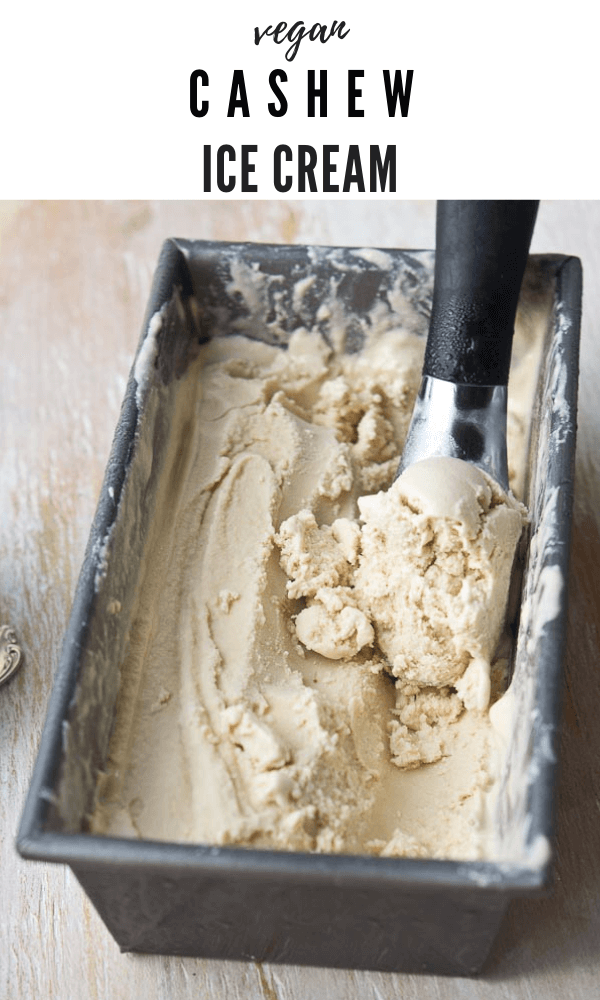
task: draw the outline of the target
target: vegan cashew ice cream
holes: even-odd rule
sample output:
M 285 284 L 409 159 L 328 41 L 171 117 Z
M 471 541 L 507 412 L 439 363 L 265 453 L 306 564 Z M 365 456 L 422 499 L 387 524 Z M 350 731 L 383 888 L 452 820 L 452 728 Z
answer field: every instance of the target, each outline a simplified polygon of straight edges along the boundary
M 415 465 L 394 480 L 421 373 L 424 340 L 402 328 L 378 329 L 375 324 L 361 352 L 347 354 L 326 343 L 319 332 L 299 328 L 285 348 L 238 336 L 220 337 L 202 346 L 177 390 L 170 427 L 169 454 L 156 530 L 149 542 L 132 625 L 109 757 L 99 781 L 91 830 L 112 835 L 293 850 L 469 859 L 494 855 L 486 819 L 486 798 L 494 779 L 494 736 L 487 710 L 500 692 L 506 666 L 505 614 L 514 556 L 525 521 L 525 508 L 478 470 L 452 459 L 434 459 Z M 522 443 L 525 431 L 517 400 L 510 421 Z

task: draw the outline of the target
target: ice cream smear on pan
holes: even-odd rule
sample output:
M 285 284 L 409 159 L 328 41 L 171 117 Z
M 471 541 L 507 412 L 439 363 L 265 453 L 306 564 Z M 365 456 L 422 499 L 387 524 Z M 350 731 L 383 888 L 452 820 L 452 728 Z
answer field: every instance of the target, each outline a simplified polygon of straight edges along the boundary
M 298 329 L 284 348 L 234 334 L 205 343 L 181 380 L 149 391 L 165 398 L 170 409 L 170 442 L 134 614 L 108 761 L 99 780 L 91 830 L 101 833 L 163 840 L 295 850 L 463 859 L 496 858 L 498 848 L 488 809 L 503 744 L 490 722 L 489 710 L 505 690 L 510 644 L 510 580 L 527 514 L 522 504 L 479 470 L 456 459 L 434 458 L 410 467 L 394 481 L 420 378 L 424 344 L 407 314 L 401 325 L 373 322 L 360 352 L 345 353 L 342 334 L 324 339 L 318 330 Z M 517 324 L 509 407 L 509 466 L 514 493 L 522 493 L 528 423 L 540 352 L 534 322 L 521 316 Z

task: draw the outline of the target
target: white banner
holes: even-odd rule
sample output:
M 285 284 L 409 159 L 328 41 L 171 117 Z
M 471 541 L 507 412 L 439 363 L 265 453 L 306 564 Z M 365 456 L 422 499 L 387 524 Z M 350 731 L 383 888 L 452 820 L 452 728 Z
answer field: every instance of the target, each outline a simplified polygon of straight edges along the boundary
M 596 36 L 589 4 L 506 0 L 500 5 L 464 0 L 411 3 L 368 2 L 230 3 L 106 1 L 98 6 L 59 0 L 11 6 L 3 15 L 0 68 L 3 152 L 0 161 L 0 197 L 229 198 L 262 199 L 299 197 L 367 199 L 504 196 L 558 198 L 600 196 L 596 154 Z

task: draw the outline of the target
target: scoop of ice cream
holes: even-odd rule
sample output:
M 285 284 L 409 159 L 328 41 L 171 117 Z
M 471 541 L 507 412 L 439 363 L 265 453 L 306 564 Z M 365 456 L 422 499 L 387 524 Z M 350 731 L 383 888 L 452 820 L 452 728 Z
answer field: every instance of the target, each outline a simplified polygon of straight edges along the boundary
M 357 499 L 362 523 L 345 518 L 319 526 L 313 513 L 305 509 L 282 523 L 277 538 L 281 565 L 288 576 L 287 593 L 291 598 L 304 598 L 307 604 L 295 617 L 296 636 L 304 647 L 332 660 L 351 660 L 363 649 L 383 657 L 396 680 L 396 706 L 389 726 L 391 759 L 400 769 L 412 768 L 439 760 L 446 752 L 449 729 L 465 708 L 483 712 L 490 702 L 490 666 L 503 630 L 515 552 L 526 516 L 525 508 L 486 474 L 473 465 L 451 458 L 433 458 L 411 465 L 388 490 Z
M 395 675 L 404 681 L 436 687 L 455 685 L 469 707 L 486 707 L 489 696 L 489 665 L 503 628 L 513 561 L 524 522 L 525 508 L 481 470 L 457 459 L 436 457 L 411 465 L 386 492 L 360 498 L 358 504 L 363 522 L 361 533 L 361 554 L 353 582 L 357 603 L 372 621 L 379 645 Z
M 357 561 L 360 536 L 359 525 L 345 518 L 338 519 L 331 525 L 318 525 L 313 513 L 305 509 L 283 522 L 275 540 L 280 549 L 280 563 L 288 575 L 287 592 L 289 597 L 313 597 L 320 588 L 344 586 L 350 578 L 351 566 Z
M 288 595 L 307 598 L 309 603 L 296 617 L 296 633 L 302 644 L 331 659 L 348 659 L 376 641 L 398 683 L 438 689 L 451 686 L 467 708 L 485 709 L 488 703 L 490 663 L 503 629 L 515 551 L 525 519 L 525 508 L 476 466 L 451 458 L 431 458 L 410 466 L 387 491 L 357 499 L 363 525 L 344 519 L 319 527 L 311 511 L 302 511 L 282 524 L 277 541 L 281 549 L 281 563 L 289 578 Z
M 323 587 L 318 591 L 314 602 L 299 613 L 296 619 L 296 635 L 303 645 L 331 659 L 350 659 L 365 646 L 370 646 L 374 639 L 374 630 L 367 617 L 356 605 L 349 587 L 327 588 Z

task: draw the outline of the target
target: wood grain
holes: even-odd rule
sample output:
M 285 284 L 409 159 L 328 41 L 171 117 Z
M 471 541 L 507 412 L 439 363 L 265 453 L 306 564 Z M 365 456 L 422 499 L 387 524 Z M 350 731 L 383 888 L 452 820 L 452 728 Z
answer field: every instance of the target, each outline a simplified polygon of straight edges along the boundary
M 434 202 L 120 202 L 0 204 L 0 620 L 14 626 L 24 648 L 24 667 L 0 693 L 0 998 L 130 998 L 186 1000 L 190 997 L 295 1000 L 317 996 L 332 1000 L 411 1000 L 552 998 L 561 995 L 577 1000 L 597 996 L 600 974 L 600 672 L 598 668 L 600 629 L 600 409 L 597 390 L 600 368 L 600 202 L 542 204 L 532 250 L 576 253 L 584 263 L 584 308 L 577 463 L 561 779 L 559 788 L 556 883 L 552 898 L 513 904 L 484 977 L 476 981 L 173 958 L 122 955 L 67 868 L 20 861 L 13 846 L 75 585 L 161 242 L 167 236 L 283 242 L 420 247 L 434 245 Z

